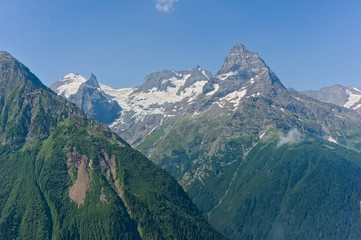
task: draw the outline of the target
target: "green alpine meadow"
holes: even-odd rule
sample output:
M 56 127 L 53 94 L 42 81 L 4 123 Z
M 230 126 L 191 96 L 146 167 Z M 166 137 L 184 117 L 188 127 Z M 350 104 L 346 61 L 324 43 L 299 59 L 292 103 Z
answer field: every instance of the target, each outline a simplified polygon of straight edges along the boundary
M 82 113 L 78 107 L 57 95 L 48 88 L 21 63 L 6 52 L 0 52 L 0 228 L 0 239 L 224 239 L 207 222 L 178 183 L 167 173 L 158 167 L 114 133 L 105 125 L 96 121 Z

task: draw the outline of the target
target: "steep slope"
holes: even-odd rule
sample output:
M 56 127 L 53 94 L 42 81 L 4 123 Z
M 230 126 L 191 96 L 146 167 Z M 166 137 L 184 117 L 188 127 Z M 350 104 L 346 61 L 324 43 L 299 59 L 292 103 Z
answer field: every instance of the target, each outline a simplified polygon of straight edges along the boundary
M 346 87 L 339 85 L 333 85 L 335 86 L 327 87 L 323 88 L 319 90 L 310 90 L 301 92 L 301 93 L 306 95 L 317 99 L 321 101 L 331 103 L 344 107 L 355 110 L 361 113 L 361 90 L 356 88 L 350 87 Z
M 62 79 L 54 83 L 51 87 L 52 90 L 58 94 L 67 98 L 74 103 L 79 107 L 88 115 L 101 122 L 106 123 L 110 123 L 119 117 L 122 109 L 116 101 L 109 100 L 105 93 L 102 90 L 95 76 L 92 73 L 88 81 L 78 74 L 68 74 Z
M 272 237 L 272 225 L 276 219 L 265 217 L 263 221 L 257 220 L 269 215 L 280 216 L 284 210 L 281 206 L 271 210 L 266 207 L 270 200 L 274 198 L 273 191 L 266 191 L 262 186 L 268 183 L 267 172 L 258 173 L 263 176 L 253 176 L 254 187 L 248 189 L 251 199 L 243 196 L 244 192 L 240 187 L 249 172 L 243 170 L 245 162 L 252 164 L 262 155 L 264 161 L 258 166 L 272 161 L 272 155 L 262 150 L 256 158 L 249 158 L 249 154 L 254 151 L 258 152 L 261 137 L 268 131 L 274 129 L 288 131 L 294 128 L 306 135 L 311 135 L 322 141 L 337 143 L 352 149 L 359 149 L 360 143 L 361 124 L 359 120 L 359 115 L 352 111 L 330 104 L 325 104 L 285 88 L 276 76 L 255 53 L 248 52 L 242 45 L 237 45 L 231 51 L 219 73 L 204 86 L 210 89 L 200 96 L 191 104 L 182 104 L 183 110 L 178 112 L 173 119 L 166 120 L 140 143 L 135 147 L 169 172 L 177 179 L 198 207 L 216 228 L 233 239 L 267 239 Z M 311 204 L 323 207 L 319 209 L 313 208 L 307 213 L 311 216 L 320 216 L 318 225 L 312 225 L 309 220 L 303 220 L 303 213 L 293 214 L 288 220 L 299 225 L 288 224 L 285 228 L 288 234 L 284 239 L 305 239 L 317 236 L 321 239 L 332 239 L 344 238 L 357 239 L 360 235 L 360 231 L 333 234 L 330 230 L 340 228 L 340 223 L 329 219 L 339 219 L 335 211 L 326 216 L 322 212 L 326 207 L 334 208 L 334 205 L 328 205 L 332 199 L 337 205 L 337 209 L 345 209 L 348 203 L 339 192 L 319 193 L 315 187 L 310 192 L 306 192 L 307 186 L 314 184 L 314 179 L 307 177 L 294 198 L 299 199 L 301 205 L 306 204 L 309 195 L 321 196 Z M 319 184 L 328 188 L 332 188 L 333 181 L 355 186 L 361 179 L 356 178 L 344 180 L 343 164 L 353 161 L 355 156 L 360 159 L 356 152 L 352 157 L 346 157 L 343 163 L 335 166 L 335 172 L 321 179 Z M 290 183 L 288 178 L 275 174 L 275 178 L 281 180 L 272 182 L 272 189 L 280 192 L 279 201 L 287 201 L 292 193 L 281 190 Z M 320 144 L 313 147 L 309 155 L 310 166 L 318 159 L 320 153 L 328 152 L 328 148 Z M 278 152 L 277 159 L 284 154 L 288 156 L 275 163 L 275 172 L 281 173 L 280 168 L 284 168 L 287 161 L 291 161 L 292 153 Z M 345 229 L 352 225 L 352 229 L 359 224 L 359 215 L 354 214 L 344 225 Z M 345 188 L 343 192 L 357 200 L 358 194 L 351 188 Z M 315 172 L 327 172 L 325 165 L 315 165 Z M 291 170 L 300 175 L 307 174 L 296 166 Z M 339 154 L 328 160 L 325 156 L 325 161 L 333 161 L 343 154 Z M 359 165 L 352 165 L 352 172 L 358 172 Z M 254 211 L 242 211 L 243 207 L 254 208 Z M 357 202 L 352 202 L 352 212 L 357 208 Z M 288 202 L 288 210 L 298 206 Z M 351 151 L 341 147 L 342 151 Z M 297 230 L 290 230 L 291 226 Z M 224 205 L 227 200 L 229 205 Z M 268 229 L 262 230 L 267 225 Z M 324 203 L 325 198 L 328 202 Z
M 1 140 L 0 152 L 0 239 L 218 239 L 222 238 L 203 218 L 179 185 L 170 176 L 128 145 L 125 141 L 110 131 L 108 127 L 84 115 L 76 106 L 57 96 L 40 82 L 26 67 L 5 52 L 0 52 L 0 93 L 1 121 L 0 136 Z
M 345 177 L 346 172 L 355 173 L 359 171 L 360 164 L 361 128 L 360 116 L 354 111 L 332 104 L 321 102 L 292 90 L 286 89 L 278 78 L 257 54 L 249 51 L 241 44 L 237 44 L 231 50 L 219 72 L 214 76 L 197 67 L 188 71 L 165 71 L 148 75 L 143 85 L 133 89 L 115 89 L 102 85 L 101 87 L 108 96 L 112 96 L 127 113 L 110 125 L 112 129 L 168 172 L 181 184 L 196 205 L 216 229 L 234 239 L 314 239 L 357 239 L 361 236 L 359 208 L 359 183 L 361 179 L 355 174 L 351 177 Z M 324 209 L 344 209 L 351 213 L 345 221 L 338 221 L 343 213 Z M 278 142 L 292 139 L 290 147 L 277 147 Z M 303 211 L 298 209 L 311 203 L 310 196 L 317 196 L 312 203 L 313 207 Z M 296 191 L 286 191 L 288 185 L 298 185 Z M 263 170 L 266 165 L 272 165 L 272 179 L 269 171 Z M 335 187 L 345 187 L 336 191 L 323 191 Z M 274 132 L 279 137 L 264 138 Z M 288 164 L 294 159 L 301 164 Z M 323 173 L 321 178 L 316 178 L 315 173 Z M 283 175 L 288 168 L 291 175 Z M 272 208 L 267 208 L 268 204 L 274 201 Z M 304 171 L 303 166 L 309 166 L 310 170 Z M 300 143 L 299 139 L 304 139 L 306 143 Z M 332 156 L 327 153 L 334 149 Z M 287 216 L 286 211 L 294 211 Z M 313 220 L 318 220 L 317 224 L 312 224 Z M 297 175 L 297 179 L 289 176 Z M 271 139 L 269 145 L 266 139 Z M 299 149 L 294 151 L 293 146 Z
M 361 185 L 359 173 L 361 165 L 361 155 L 319 138 L 298 133 L 294 130 L 284 135 L 279 132 L 269 132 L 250 152 L 240 166 L 228 191 L 216 207 L 209 214 L 212 223 L 221 231 L 228 234 L 233 239 L 359 239 L 361 235 L 360 227 L 360 196 Z

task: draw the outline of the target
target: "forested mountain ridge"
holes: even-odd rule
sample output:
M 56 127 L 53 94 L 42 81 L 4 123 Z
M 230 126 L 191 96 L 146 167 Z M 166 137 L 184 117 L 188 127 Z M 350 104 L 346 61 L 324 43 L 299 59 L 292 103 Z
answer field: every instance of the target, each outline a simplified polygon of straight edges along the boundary
M 123 140 L 106 126 L 85 115 L 73 104 L 58 96 L 45 86 L 22 64 L 6 52 L 0 52 L 0 136 L 1 142 L 0 153 L 0 239 L 224 239 L 205 220 L 183 190 L 171 176 L 159 168 L 140 153 L 133 149 Z

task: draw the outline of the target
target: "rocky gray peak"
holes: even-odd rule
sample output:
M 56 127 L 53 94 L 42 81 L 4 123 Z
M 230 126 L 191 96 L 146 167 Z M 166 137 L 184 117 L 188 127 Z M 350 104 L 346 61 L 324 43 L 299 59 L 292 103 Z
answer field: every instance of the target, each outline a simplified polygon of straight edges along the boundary
M 84 111 L 88 115 L 99 121 L 107 124 L 110 123 L 120 116 L 122 108 L 120 107 L 118 103 L 107 98 L 107 96 L 101 88 L 94 74 L 91 74 L 90 79 L 82 83 L 77 90 L 76 93 L 69 96 L 69 100 L 74 103 Z
M 0 51 L 0 58 L 1 60 L 8 59 L 13 59 L 13 58 L 8 52 L 4 51 Z
M 262 59 L 260 59 L 257 53 L 254 53 L 247 50 L 244 45 L 240 44 L 236 44 L 230 51 L 228 55 L 225 59 L 224 63 L 221 69 L 218 73 L 217 75 L 223 74 L 231 72 L 235 72 L 247 69 L 251 70 L 253 72 L 260 72 L 262 68 L 265 68 L 266 66 Z
M 335 86 L 321 88 L 320 90 L 311 90 L 303 91 L 302 93 L 306 95 L 317 99 L 324 102 L 332 103 L 338 105 L 343 106 L 346 101 L 347 103 L 348 98 L 348 95 L 346 91 L 347 88 L 341 85 L 333 85 Z
M 263 60 L 259 57 L 257 53 L 254 53 L 247 50 L 245 46 L 239 43 L 232 48 L 228 55 L 225 59 L 223 65 L 221 69 L 217 74 L 217 76 L 221 77 L 226 74 L 238 74 L 246 76 L 250 76 L 256 74 L 260 74 L 263 70 L 267 68 L 267 67 Z
M 79 74 L 77 74 L 69 73 L 61 79 L 52 84 L 50 87 L 57 94 L 67 98 L 76 93 L 81 85 L 87 81 L 88 80 Z
M 271 92 L 274 96 L 275 93 L 286 89 L 278 78 L 257 54 L 249 51 L 241 44 L 237 44 L 232 48 L 227 56 L 221 69 L 216 75 L 215 84 L 219 85 L 219 89 L 216 94 L 221 97 L 236 91 L 244 93 L 245 91 L 248 96 L 258 96 L 262 93 L 267 94 Z M 212 91 L 212 86 L 206 85 L 206 91 Z
M 200 66 L 198 65 L 195 67 L 191 70 L 190 70 L 189 74 L 191 74 L 191 78 L 206 80 L 210 78 L 211 77 L 213 77 L 211 73 L 207 70 L 202 70 Z
M 95 75 L 94 75 L 92 72 L 90 77 L 89 80 L 88 80 L 84 83 L 88 86 L 90 86 L 96 88 L 100 88 L 100 86 Z
M 174 71 L 166 70 L 165 70 L 161 72 L 156 72 L 149 74 L 145 77 L 144 82 L 142 85 L 137 87 L 137 92 L 141 91 L 148 92 L 150 89 L 155 88 L 158 90 L 162 91 L 166 90 L 168 86 L 175 87 L 170 81 L 163 81 L 165 80 L 173 78 L 178 79 L 182 79 L 181 75 Z
M 197 66 L 190 70 L 177 71 L 165 70 L 161 72 L 156 72 L 149 74 L 145 77 L 143 85 L 137 87 L 136 92 L 141 92 L 139 91 L 147 92 L 154 88 L 158 91 L 167 91 L 168 87 L 174 88 L 179 87 L 179 82 L 177 87 L 175 81 L 182 80 L 186 81 L 179 89 L 179 92 L 186 88 L 192 85 L 198 81 L 209 81 L 207 80 L 213 76 L 209 71 L 200 69 L 200 66 Z
M 189 76 L 186 81 L 184 85 L 179 89 L 179 92 L 191 86 L 195 83 L 200 81 L 204 81 L 208 82 L 210 78 L 212 78 L 213 77 L 211 73 L 210 72 L 206 70 L 202 70 L 199 65 L 198 65 L 191 70 L 181 72 L 183 73 L 183 75 Z
M 4 51 L 0 51 L 0 84 L 1 82 L 0 92 L 1 94 L 5 93 L 11 89 L 18 84 L 24 84 L 30 81 L 34 87 L 38 87 L 42 88 L 47 89 L 47 87 L 41 83 L 41 81 L 26 67 L 22 63 L 16 59 L 10 54 Z
M 352 109 L 357 111 L 361 113 L 361 90 L 351 87 L 345 87 L 341 85 L 333 85 L 335 86 L 321 88 L 320 90 L 310 90 L 301 92 L 301 93 L 313 98 L 318 99 L 319 101 L 336 104 L 336 105 Z

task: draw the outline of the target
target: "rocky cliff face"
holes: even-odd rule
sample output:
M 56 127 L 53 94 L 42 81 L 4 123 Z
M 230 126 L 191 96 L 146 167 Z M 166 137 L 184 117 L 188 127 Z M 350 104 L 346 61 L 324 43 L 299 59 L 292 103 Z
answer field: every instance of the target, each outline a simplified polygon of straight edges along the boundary
M 101 88 L 95 76 L 92 73 L 89 80 L 87 80 L 83 77 L 77 74 L 69 74 L 62 79 L 54 83 L 51 87 L 52 90 L 58 94 L 67 98 L 74 103 L 79 107 L 88 115 L 101 122 L 109 124 L 119 117 L 121 114 L 122 109 L 117 102 L 109 99 Z
M 353 87 L 346 87 L 339 85 L 333 85 L 335 86 L 327 87 L 323 88 L 319 90 L 313 90 L 305 91 L 301 92 L 301 93 L 319 100 L 323 102 L 331 103 L 344 107 L 355 110 L 361 113 L 361 90 Z

